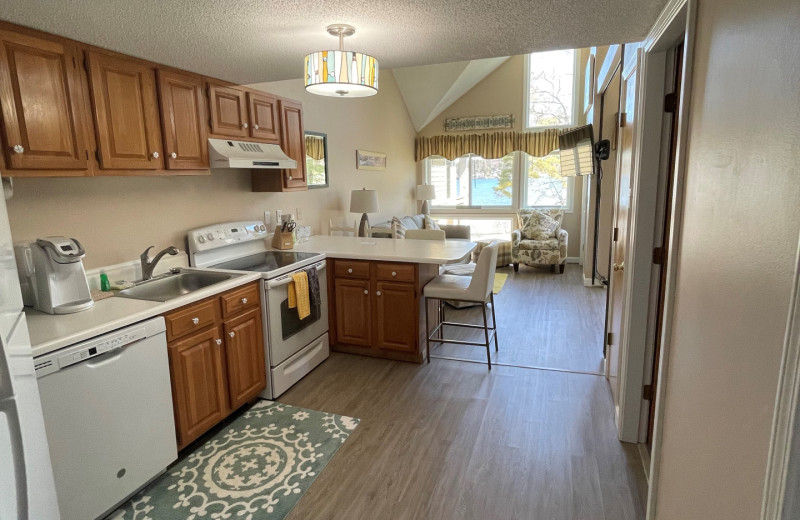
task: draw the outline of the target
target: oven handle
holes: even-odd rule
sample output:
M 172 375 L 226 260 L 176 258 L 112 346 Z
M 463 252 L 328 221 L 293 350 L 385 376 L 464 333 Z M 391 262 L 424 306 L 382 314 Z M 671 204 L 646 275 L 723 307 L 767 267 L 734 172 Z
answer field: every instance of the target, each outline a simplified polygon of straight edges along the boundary
M 271 289 L 286 285 L 292 282 L 292 279 L 290 275 L 285 275 L 267 282 L 267 288 Z M 322 271 L 326 268 L 326 261 L 322 261 L 314 265 L 318 273 Z

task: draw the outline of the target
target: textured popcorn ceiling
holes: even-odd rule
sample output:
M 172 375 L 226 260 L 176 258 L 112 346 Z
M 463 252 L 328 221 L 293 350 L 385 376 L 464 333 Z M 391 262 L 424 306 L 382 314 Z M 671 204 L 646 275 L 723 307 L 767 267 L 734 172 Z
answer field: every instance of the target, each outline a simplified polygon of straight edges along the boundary
M 399 0 L 314 1 L 304 0 L 3 0 L 0 18 L 139 57 L 239 83 L 252 83 L 302 77 L 302 59 L 309 52 L 337 47 L 337 40 L 326 33 L 326 25 L 345 22 L 358 28 L 355 36 L 345 39 L 345 48 L 377 56 L 382 68 L 414 66 L 521 54 L 533 51 L 637 41 L 644 37 L 667 0 L 441 0 L 425 1 Z

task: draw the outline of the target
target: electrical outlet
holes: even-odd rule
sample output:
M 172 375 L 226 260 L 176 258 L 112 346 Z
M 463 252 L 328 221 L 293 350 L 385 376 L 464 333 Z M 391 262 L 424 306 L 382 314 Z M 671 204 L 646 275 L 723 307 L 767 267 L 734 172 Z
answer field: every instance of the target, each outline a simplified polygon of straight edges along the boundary
M 282 219 L 283 211 L 279 209 L 277 210 L 275 210 L 276 218 L 276 222 L 277 224 L 281 224 L 282 223 Z
M 295 220 L 299 222 L 300 221 L 302 220 L 302 216 L 301 207 L 300 209 L 299 207 L 295 209 Z
M 264 220 L 265 226 L 269 229 L 271 226 L 272 219 L 271 218 L 271 211 L 265 209 L 264 214 Z

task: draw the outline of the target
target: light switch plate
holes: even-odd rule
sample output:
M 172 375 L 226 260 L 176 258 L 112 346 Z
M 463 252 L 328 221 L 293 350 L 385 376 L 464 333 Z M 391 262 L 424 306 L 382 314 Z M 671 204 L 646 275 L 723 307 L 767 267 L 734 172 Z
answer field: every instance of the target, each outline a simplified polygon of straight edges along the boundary
M 265 210 L 264 213 L 264 222 L 267 228 L 270 228 L 272 219 L 271 218 L 271 211 L 269 210 Z
M 276 218 L 276 223 L 280 224 L 281 222 L 282 224 L 282 217 L 283 211 L 279 209 L 277 210 L 275 210 Z

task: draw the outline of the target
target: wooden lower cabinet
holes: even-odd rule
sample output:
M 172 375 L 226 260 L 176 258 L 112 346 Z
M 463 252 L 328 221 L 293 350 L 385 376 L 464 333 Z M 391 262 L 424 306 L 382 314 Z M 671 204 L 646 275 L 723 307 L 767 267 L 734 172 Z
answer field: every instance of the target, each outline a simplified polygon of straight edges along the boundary
M 422 291 L 425 284 L 438 274 L 438 266 L 434 265 L 375 261 L 329 259 L 328 271 L 329 303 L 329 332 L 334 350 L 345 352 L 406 361 L 422 362 L 425 332 Z
M 238 288 L 172 311 L 164 316 L 168 324 L 194 323 L 193 317 L 198 317 L 197 330 L 174 326 L 168 335 L 168 350 L 178 446 L 181 450 L 218 423 L 232 412 L 258 395 L 266 386 L 266 370 L 259 291 L 257 282 L 243 288 Z M 222 321 L 220 307 L 222 299 L 241 296 L 243 290 L 256 300 L 248 299 L 247 307 Z

